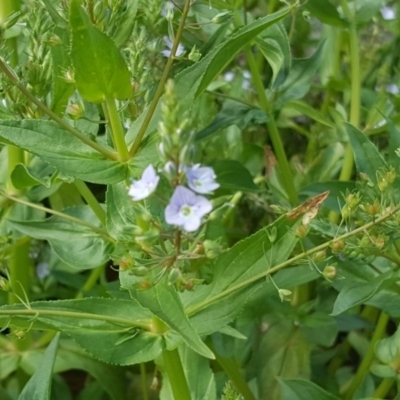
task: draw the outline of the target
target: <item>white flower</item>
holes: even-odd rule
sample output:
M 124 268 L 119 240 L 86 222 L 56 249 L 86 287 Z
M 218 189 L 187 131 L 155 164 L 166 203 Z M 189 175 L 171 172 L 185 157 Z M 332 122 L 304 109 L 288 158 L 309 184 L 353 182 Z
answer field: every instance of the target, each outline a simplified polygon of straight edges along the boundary
M 130 187 L 128 192 L 129 196 L 131 196 L 134 201 L 142 200 L 146 198 L 155 191 L 159 181 L 159 177 L 157 175 L 153 166 L 149 165 L 144 171 L 140 180 L 136 180 L 132 179 L 132 183 Z
M 160 52 L 166 57 L 168 57 L 170 56 L 173 44 L 172 43 L 169 39 L 168 37 L 163 37 L 163 39 L 165 43 L 168 48 Z M 184 47 L 180 44 L 179 43 L 175 56 L 178 57 L 184 53 Z
M 216 177 L 213 169 L 209 167 L 201 167 L 200 164 L 197 164 L 192 167 L 186 167 L 185 171 L 188 182 L 188 186 L 194 191 L 201 194 L 206 194 L 210 193 L 215 190 L 220 186 L 215 180 Z
M 393 20 L 396 18 L 396 14 L 394 9 L 393 8 L 393 7 L 386 6 L 381 9 L 381 14 L 384 20 Z
M 182 227 L 188 232 L 196 231 L 200 226 L 202 217 L 212 210 L 212 205 L 205 197 L 197 195 L 190 190 L 182 186 L 177 186 L 169 203 L 165 210 L 165 219 L 168 224 Z
M 386 90 L 387 92 L 395 95 L 399 94 L 399 89 L 398 85 L 394 84 L 390 84 L 386 86 Z

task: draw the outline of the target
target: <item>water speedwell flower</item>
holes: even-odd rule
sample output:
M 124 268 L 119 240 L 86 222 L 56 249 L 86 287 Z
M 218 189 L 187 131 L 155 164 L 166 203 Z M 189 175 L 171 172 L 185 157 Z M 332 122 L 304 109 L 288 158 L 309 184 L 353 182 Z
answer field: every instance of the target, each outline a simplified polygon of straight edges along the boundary
M 188 182 L 189 187 L 194 191 L 201 194 L 206 194 L 210 193 L 215 190 L 220 186 L 215 180 L 216 177 L 213 169 L 209 167 L 201 167 L 200 164 L 197 164 L 192 167 L 186 167 L 185 169 L 186 175 Z
M 184 227 L 182 228 L 189 232 L 196 231 L 200 226 L 201 222 L 201 218 L 212 210 L 212 205 L 205 197 L 197 195 L 190 190 L 182 186 L 177 186 L 169 203 L 165 210 L 165 218 L 167 223 L 172 225 Z
M 129 196 L 131 196 L 134 201 L 142 200 L 146 198 L 153 193 L 157 186 L 159 181 L 159 176 L 157 175 L 153 166 L 149 165 L 144 171 L 140 180 L 133 180 L 128 192 Z
M 170 56 L 173 45 L 173 44 L 169 38 L 168 37 L 164 37 L 163 39 L 167 47 L 168 48 L 160 52 L 166 57 L 168 57 Z M 185 49 L 184 48 L 181 44 L 179 44 L 175 55 L 177 57 L 181 56 L 184 52 Z

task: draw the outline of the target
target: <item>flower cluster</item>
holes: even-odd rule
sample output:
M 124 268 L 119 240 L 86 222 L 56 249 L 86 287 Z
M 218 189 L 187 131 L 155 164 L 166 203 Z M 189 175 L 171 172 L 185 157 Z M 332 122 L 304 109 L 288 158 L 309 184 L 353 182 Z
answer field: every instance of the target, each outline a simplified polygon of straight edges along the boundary
M 209 194 L 220 186 L 215 180 L 216 177 L 212 168 L 208 167 L 201 167 L 199 163 L 191 167 L 186 167 L 180 168 L 186 177 L 188 188 L 180 184 L 176 186 L 173 194 L 165 210 L 165 219 L 168 224 L 181 227 L 188 232 L 196 231 L 200 227 L 202 218 L 213 209 L 209 200 L 205 197 L 198 194 Z M 128 193 L 134 201 L 143 200 L 153 193 L 157 187 L 160 178 L 157 174 L 153 166 L 149 165 L 144 171 L 142 177 L 138 180 L 133 180 Z

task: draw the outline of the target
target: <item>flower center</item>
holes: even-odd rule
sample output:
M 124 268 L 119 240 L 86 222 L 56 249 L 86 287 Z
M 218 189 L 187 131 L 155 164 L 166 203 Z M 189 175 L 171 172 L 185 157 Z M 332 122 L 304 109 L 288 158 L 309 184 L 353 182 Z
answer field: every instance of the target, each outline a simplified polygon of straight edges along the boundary
M 183 205 L 180 209 L 180 216 L 184 218 L 187 218 L 191 216 L 193 212 L 192 208 L 188 205 Z

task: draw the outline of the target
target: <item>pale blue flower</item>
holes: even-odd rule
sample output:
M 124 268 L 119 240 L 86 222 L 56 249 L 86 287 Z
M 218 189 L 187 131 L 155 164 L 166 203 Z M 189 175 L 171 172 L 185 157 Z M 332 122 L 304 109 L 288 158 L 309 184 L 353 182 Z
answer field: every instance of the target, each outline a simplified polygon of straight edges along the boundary
M 396 13 L 393 7 L 387 6 L 386 6 L 381 9 L 381 14 L 383 18 L 383 19 L 388 20 L 392 20 L 396 19 Z
M 42 262 L 40 262 L 36 267 L 36 274 L 39 279 L 42 280 L 48 276 L 49 274 L 50 276 L 50 271 L 48 263 Z
M 188 186 L 194 191 L 201 194 L 206 194 L 210 193 L 215 190 L 220 186 L 215 180 L 216 177 L 213 169 L 209 167 L 201 167 L 200 164 L 197 164 L 192 167 L 186 167 L 185 170 L 188 183 Z
M 159 181 L 159 177 L 157 175 L 153 166 L 149 165 L 144 171 L 140 180 L 136 180 L 132 179 L 132 183 L 130 187 L 128 192 L 129 196 L 131 196 L 134 201 L 139 201 L 144 199 L 154 192 L 157 186 Z
M 196 231 L 200 226 L 202 217 L 212 210 L 212 205 L 205 197 L 197 195 L 190 190 L 182 186 L 177 186 L 169 203 L 165 210 L 165 218 L 167 223 L 171 225 L 180 226 L 185 230 L 189 232 Z
M 168 49 L 166 49 L 160 52 L 166 57 L 168 57 L 170 56 L 173 45 L 173 44 L 169 38 L 167 37 L 163 37 L 163 39 Z M 177 48 L 175 56 L 177 57 L 181 56 L 184 52 L 184 47 L 179 43 Z

